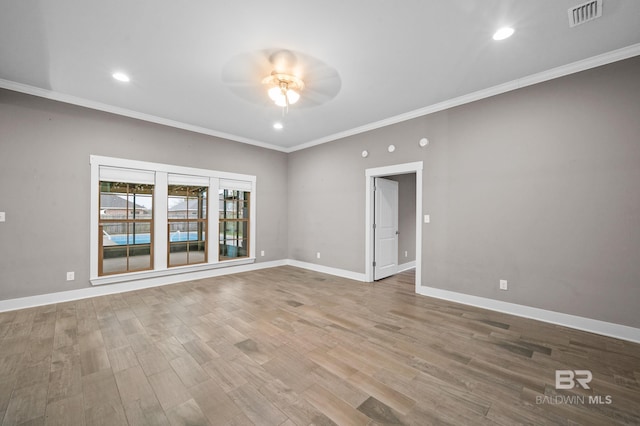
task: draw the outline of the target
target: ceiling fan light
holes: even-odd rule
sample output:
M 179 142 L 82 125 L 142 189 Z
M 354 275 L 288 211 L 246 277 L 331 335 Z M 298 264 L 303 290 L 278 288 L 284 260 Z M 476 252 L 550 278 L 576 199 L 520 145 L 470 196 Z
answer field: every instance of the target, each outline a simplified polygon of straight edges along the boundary
M 281 97 L 282 97 L 282 93 L 281 89 L 277 86 L 274 86 L 268 90 L 268 94 L 270 98 L 274 101 L 275 101 Z
M 300 92 L 304 87 L 303 81 L 299 78 L 293 75 L 281 73 L 273 71 L 270 76 L 265 77 L 262 81 L 262 83 L 271 86 L 267 91 L 270 98 L 277 106 L 284 107 L 297 103 L 301 96 Z
M 275 104 L 280 107 L 285 107 L 289 104 L 287 104 L 287 99 L 285 95 L 281 94 L 278 98 L 274 100 Z
M 300 94 L 294 90 L 290 89 L 288 89 L 286 93 L 286 95 L 288 99 L 288 103 L 291 104 L 295 104 L 300 98 Z

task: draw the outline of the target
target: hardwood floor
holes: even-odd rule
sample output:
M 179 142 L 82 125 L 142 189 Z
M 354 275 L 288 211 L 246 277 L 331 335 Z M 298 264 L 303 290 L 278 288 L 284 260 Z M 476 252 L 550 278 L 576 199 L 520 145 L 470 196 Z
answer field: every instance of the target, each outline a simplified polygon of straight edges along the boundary
M 640 424 L 640 345 L 535 321 L 414 295 L 412 271 L 374 283 L 362 283 L 291 267 L 282 267 L 10 312 L 0 313 L 0 423 L 4 425 L 301 425 L 564 424 Z M 587 389 L 556 390 L 555 370 L 589 370 L 593 377 Z

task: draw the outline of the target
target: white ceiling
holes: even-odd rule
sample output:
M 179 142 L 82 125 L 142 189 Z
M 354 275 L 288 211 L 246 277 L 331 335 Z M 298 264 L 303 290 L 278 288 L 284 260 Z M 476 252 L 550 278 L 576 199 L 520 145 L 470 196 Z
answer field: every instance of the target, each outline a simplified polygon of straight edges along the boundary
M 285 151 L 316 144 L 428 112 L 456 98 L 469 99 L 524 84 L 529 76 L 554 75 L 580 68 L 573 64 L 580 61 L 590 65 L 640 54 L 640 0 L 603 0 L 603 17 L 570 29 L 567 10 L 584 0 L 385 0 L 264 1 L 176 0 L 0 0 L 0 87 L 12 89 Z M 336 95 L 317 103 L 300 101 L 285 113 L 269 101 L 259 82 L 265 73 L 258 69 L 238 69 L 238 60 L 271 49 L 286 49 L 314 59 L 337 72 Z M 245 78 L 255 75 L 255 94 L 245 97 L 222 76 L 231 63 Z M 507 24 L 517 30 L 510 39 L 498 42 L 492 40 L 493 31 Z M 111 73 L 119 70 L 129 74 L 132 82 L 125 84 L 112 80 Z M 274 121 L 282 121 L 284 129 L 277 131 L 272 128 Z M 308 94 L 314 89 L 309 81 Z

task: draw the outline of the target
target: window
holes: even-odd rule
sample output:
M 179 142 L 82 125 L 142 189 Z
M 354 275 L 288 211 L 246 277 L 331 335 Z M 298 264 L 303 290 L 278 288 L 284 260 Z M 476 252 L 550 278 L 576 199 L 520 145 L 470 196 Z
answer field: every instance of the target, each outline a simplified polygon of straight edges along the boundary
M 161 277 L 178 274 L 193 274 L 193 278 L 207 276 L 207 270 L 255 262 L 255 218 L 256 180 L 255 176 L 155 163 L 98 156 L 91 156 L 90 282 L 94 285 L 108 284 L 145 279 L 158 279 L 168 283 Z M 211 193 L 220 196 L 220 214 L 209 215 Z
M 250 244 L 249 230 L 250 192 L 237 190 L 221 189 L 219 191 L 219 256 L 220 260 L 225 260 L 246 257 L 249 255 L 249 242 Z
M 104 181 L 100 181 L 99 217 L 99 234 L 103 236 L 99 240 L 99 276 L 105 275 L 153 269 L 153 185 Z
M 168 190 L 168 263 L 168 267 L 202 263 L 207 263 L 207 197 L 208 187 L 176 185 L 169 185 Z

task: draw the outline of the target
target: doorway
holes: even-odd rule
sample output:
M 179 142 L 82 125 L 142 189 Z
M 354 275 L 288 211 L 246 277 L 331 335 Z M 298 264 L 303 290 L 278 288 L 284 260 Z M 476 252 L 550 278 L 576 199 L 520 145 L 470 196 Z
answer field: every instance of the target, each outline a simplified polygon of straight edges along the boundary
M 376 279 L 374 267 L 375 253 L 375 236 L 373 224 L 375 223 L 375 199 L 374 195 L 375 179 L 397 175 L 415 173 L 416 179 L 415 202 L 415 232 L 416 236 L 415 241 L 415 285 L 416 293 L 421 285 L 422 257 L 422 179 L 423 161 L 418 162 L 408 163 L 382 167 L 366 169 L 365 174 L 366 179 L 365 222 L 366 231 L 365 234 L 365 282 L 372 282 Z

